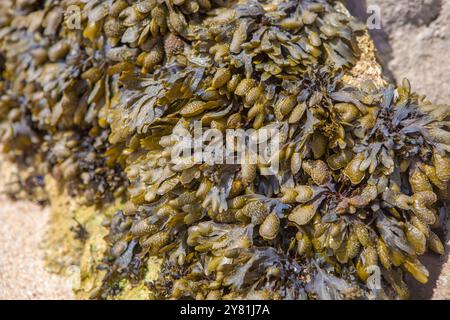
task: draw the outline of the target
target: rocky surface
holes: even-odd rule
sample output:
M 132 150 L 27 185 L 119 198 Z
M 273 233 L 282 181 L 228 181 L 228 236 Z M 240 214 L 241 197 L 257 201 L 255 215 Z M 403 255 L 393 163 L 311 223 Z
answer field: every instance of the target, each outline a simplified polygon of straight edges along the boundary
M 436 103 L 450 103 L 450 91 L 448 83 L 450 82 L 450 56 L 448 52 L 450 47 L 450 0 L 348 0 L 348 5 L 353 14 L 366 21 L 373 11 L 366 13 L 373 5 L 380 8 L 382 28 L 371 30 L 371 34 L 379 53 L 384 69 L 384 73 L 393 80 L 399 82 L 406 76 L 411 82 L 413 90 L 425 95 L 432 101 Z

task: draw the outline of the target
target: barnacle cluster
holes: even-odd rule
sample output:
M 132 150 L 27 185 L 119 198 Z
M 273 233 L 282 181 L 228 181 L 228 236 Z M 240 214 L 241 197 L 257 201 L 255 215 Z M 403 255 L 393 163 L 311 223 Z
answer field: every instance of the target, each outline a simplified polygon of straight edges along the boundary
M 408 292 L 403 273 L 409 273 L 421 283 L 428 281 L 428 272 L 418 259 L 428 249 L 443 255 L 444 247 L 434 231 L 448 206 L 450 173 L 449 106 L 433 104 L 412 91 L 406 79 L 400 87 L 388 86 L 380 88 L 367 81 L 355 88 L 341 80 L 344 74 L 357 62 L 359 53 L 355 35 L 366 27 L 347 14 L 341 3 L 332 0 L 240 1 L 199 0 L 85 1 L 78 0 L 44 1 L 5 1 L 0 24 L 0 95 L 1 138 L 5 152 L 17 161 L 37 165 L 40 175 L 49 171 L 92 202 L 103 203 L 110 197 L 124 197 L 126 203 L 105 226 L 110 230 L 106 238 L 111 247 L 100 267 L 109 271 L 93 298 L 105 298 L 116 293 L 119 279 L 142 280 L 142 272 L 150 255 L 163 258 L 159 280 L 147 283 L 156 298 L 234 299 L 379 298 L 408 298 Z M 277 129 L 281 134 L 280 146 L 272 160 L 279 162 L 279 171 L 268 173 L 267 163 L 218 164 L 194 161 L 189 157 L 173 163 L 172 155 L 178 144 L 173 135 L 195 132 L 195 124 L 225 132 L 230 129 Z

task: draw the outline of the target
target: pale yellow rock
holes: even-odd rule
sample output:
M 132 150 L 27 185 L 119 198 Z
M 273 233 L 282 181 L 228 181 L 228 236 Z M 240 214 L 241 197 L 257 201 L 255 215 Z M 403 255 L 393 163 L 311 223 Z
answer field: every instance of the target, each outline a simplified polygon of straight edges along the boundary
M 112 216 L 125 205 L 119 200 L 101 209 L 91 206 L 82 205 L 82 199 L 73 198 L 68 195 L 67 191 L 59 187 L 53 178 L 47 175 L 46 180 L 47 190 L 52 209 L 50 228 L 46 238 L 47 256 L 47 265 L 53 272 L 71 275 L 74 285 L 73 289 L 78 299 L 87 299 L 92 298 L 101 286 L 107 271 L 96 269 L 110 249 L 104 237 L 108 234 L 108 230 L 102 226 L 102 221 Z M 113 299 L 148 299 L 150 292 L 143 282 L 136 286 L 124 280 L 121 284 L 122 289 L 119 295 L 108 298 Z M 147 272 L 144 277 L 145 281 L 153 281 L 157 279 L 160 273 L 161 259 L 150 257 L 147 264 Z M 77 221 L 88 231 L 88 238 L 84 241 L 75 238 L 72 228 L 77 226 Z
M 388 84 L 382 76 L 382 68 L 378 62 L 376 56 L 376 50 L 373 42 L 370 37 L 369 33 L 366 31 L 364 34 L 357 36 L 357 40 L 358 46 L 361 51 L 361 55 L 358 61 L 354 67 L 343 77 L 343 81 L 351 86 L 360 87 L 364 81 L 372 81 L 378 89 Z

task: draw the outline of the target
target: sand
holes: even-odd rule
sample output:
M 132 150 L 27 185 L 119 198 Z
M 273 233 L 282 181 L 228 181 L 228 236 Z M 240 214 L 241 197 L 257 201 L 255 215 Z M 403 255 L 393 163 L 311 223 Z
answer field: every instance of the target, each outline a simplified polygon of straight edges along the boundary
M 69 279 L 47 272 L 44 267 L 44 252 L 42 248 L 42 240 L 49 220 L 50 210 L 27 201 L 19 201 L 15 202 L 0 194 L 0 299 L 8 300 L 15 299 L 74 299 Z

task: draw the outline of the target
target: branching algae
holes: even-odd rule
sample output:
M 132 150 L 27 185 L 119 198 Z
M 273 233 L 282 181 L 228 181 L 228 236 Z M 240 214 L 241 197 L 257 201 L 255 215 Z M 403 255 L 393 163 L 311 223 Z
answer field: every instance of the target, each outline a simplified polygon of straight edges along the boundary
M 352 87 L 341 79 L 360 58 L 355 36 L 366 27 L 344 12 L 338 0 L 243 1 L 201 0 L 116 0 L 2 1 L 0 23 L 0 134 L 4 152 L 18 164 L 35 167 L 17 180 L 32 196 L 40 176 L 50 173 L 74 194 L 100 206 L 122 196 L 127 200 L 125 206 L 106 222 L 109 250 L 99 268 L 107 271 L 102 286 L 93 291 L 91 298 L 106 298 L 120 294 L 122 280 L 145 284 L 156 299 L 406 299 L 410 293 L 403 279 L 405 272 L 425 284 L 430 274 L 417 258 L 428 250 L 443 254 L 445 248 L 434 231 L 448 206 L 450 173 L 449 106 L 435 105 L 413 92 L 407 79 L 398 88 L 390 85 L 381 88 L 368 81 Z M 175 164 L 170 161 L 176 143 L 170 137 L 181 129 L 194 134 L 195 122 L 216 130 L 278 128 L 283 134 L 276 157 L 280 170 L 268 176 L 265 163 L 215 164 L 187 161 Z M 144 281 L 148 258 L 162 258 L 158 280 Z M 79 27 L 68 24 L 67 11 L 78 7 Z

